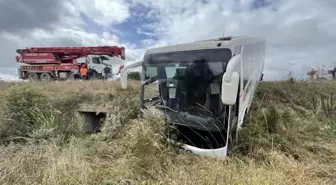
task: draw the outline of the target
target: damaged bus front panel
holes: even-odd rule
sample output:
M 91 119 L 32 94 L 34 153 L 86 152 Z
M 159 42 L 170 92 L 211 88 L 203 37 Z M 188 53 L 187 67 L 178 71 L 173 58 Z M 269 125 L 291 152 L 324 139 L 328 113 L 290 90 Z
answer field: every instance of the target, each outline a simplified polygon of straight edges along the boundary
M 142 67 L 141 79 L 140 104 L 142 109 L 153 107 L 159 110 L 168 118 L 168 122 L 174 129 L 171 136 L 173 140 L 182 141 L 184 144 L 182 148 L 196 154 L 221 158 L 226 156 L 230 136 L 234 134 L 241 123 L 251 100 L 255 86 L 259 83 L 254 79 L 260 79 L 263 65 L 263 53 L 262 48 L 255 48 L 254 40 L 248 39 L 246 43 L 241 39 L 232 45 L 230 41 L 212 40 L 199 43 L 191 43 L 163 49 L 155 50 L 146 53 L 141 63 Z M 245 58 L 251 69 L 246 70 L 243 64 Z M 251 49 L 247 50 L 248 57 L 244 56 L 243 51 L 246 46 Z M 251 76 L 243 76 L 244 71 Z M 249 85 L 249 90 L 245 89 L 245 85 Z
M 224 148 L 227 144 L 227 131 L 229 115 L 229 106 L 222 103 L 221 95 L 221 88 L 223 75 L 227 65 L 232 56 L 232 51 L 228 48 L 217 48 L 213 49 L 207 49 L 147 54 L 144 58 L 142 68 L 142 75 L 144 83 L 141 87 L 141 104 L 142 108 L 153 105 L 160 110 L 166 115 L 174 129 L 175 140 L 182 140 L 186 145 L 185 149 L 191 150 L 200 148 L 213 153 L 213 149 Z M 233 110 L 237 116 L 236 105 Z M 238 65 L 236 70 L 241 71 Z M 224 154 L 226 150 L 224 151 L 218 151 Z

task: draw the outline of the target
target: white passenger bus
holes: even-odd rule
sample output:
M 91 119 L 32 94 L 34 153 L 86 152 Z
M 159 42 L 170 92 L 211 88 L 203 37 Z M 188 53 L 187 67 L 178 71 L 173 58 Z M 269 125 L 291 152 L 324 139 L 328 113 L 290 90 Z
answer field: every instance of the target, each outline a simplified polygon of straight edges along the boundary
M 141 79 L 140 103 L 141 109 L 145 109 L 150 106 L 160 110 L 168 119 L 169 124 L 175 129 L 174 139 L 183 141 L 182 149 L 196 154 L 214 157 L 222 158 L 227 156 L 228 146 L 232 138 L 241 127 L 245 114 L 249 111 L 257 86 L 262 78 L 265 59 L 266 43 L 265 39 L 242 36 L 237 37 L 224 37 L 217 39 L 192 42 L 149 49 L 145 54 L 143 60 L 125 67 L 121 73 L 121 81 L 123 89 L 127 87 L 127 69 L 142 66 Z

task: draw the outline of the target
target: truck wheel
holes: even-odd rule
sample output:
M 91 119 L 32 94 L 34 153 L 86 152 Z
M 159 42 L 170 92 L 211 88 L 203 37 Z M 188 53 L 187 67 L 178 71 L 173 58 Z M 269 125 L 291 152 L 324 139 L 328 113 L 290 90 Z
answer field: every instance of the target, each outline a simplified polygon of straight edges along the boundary
M 70 80 L 75 80 L 75 74 L 74 73 L 70 73 L 67 79 Z
M 88 77 L 93 80 L 98 80 L 99 78 L 98 73 L 94 71 L 93 71 L 91 75 Z
M 79 75 L 74 73 L 70 73 L 67 79 L 70 80 L 76 80 L 80 79 L 80 76 Z
M 28 77 L 29 81 L 38 81 L 40 79 L 38 74 L 36 73 L 28 73 Z
M 51 79 L 51 75 L 48 73 L 43 73 L 40 75 L 41 81 L 50 81 Z

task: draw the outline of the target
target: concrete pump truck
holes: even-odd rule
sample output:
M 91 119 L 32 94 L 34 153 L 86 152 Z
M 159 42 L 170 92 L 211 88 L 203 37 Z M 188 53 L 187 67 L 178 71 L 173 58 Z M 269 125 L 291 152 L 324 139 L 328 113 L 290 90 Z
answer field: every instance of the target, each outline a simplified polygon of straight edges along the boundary
M 140 105 L 142 110 L 152 108 L 159 111 L 167 118 L 167 122 L 175 131 L 170 138 L 174 140 L 184 141 L 180 148 L 183 150 L 200 155 L 222 158 L 226 157 L 228 151 L 228 147 L 235 137 L 237 132 L 242 126 L 243 120 L 251 105 L 255 91 L 262 77 L 265 59 L 266 43 L 264 39 L 245 36 L 239 36 L 237 37 L 224 37 L 216 39 L 206 40 L 149 49 L 144 55 L 143 60 L 124 67 L 121 73 L 121 84 L 123 88 L 127 88 L 127 70 L 137 67 L 142 67 L 141 78 Z
M 16 52 L 20 55 L 16 56 L 16 61 L 22 64 L 18 70 L 19 78 L 24 80 L 28 79 L 32 81 L 69 80 L 77 79 L 81 77 L 79 70 L 84 63 L 88 70 L 88 77 L 91 79 L 105 79 L 112 78 L 113 74 L 113 70 L 111 64 L 107 63 L 110 57 L 118 56 L 123 60 L 125 59 L 125 47 L 107 46 L 97 46 L 95 47 L 36 47 L 24 49 L 17 49 Z

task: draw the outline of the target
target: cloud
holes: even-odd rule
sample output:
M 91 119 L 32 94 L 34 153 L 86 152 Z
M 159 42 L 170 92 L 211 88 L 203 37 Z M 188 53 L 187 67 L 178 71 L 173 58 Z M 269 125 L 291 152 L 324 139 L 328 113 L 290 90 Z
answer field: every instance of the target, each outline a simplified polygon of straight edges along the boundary
M 97 0 L 92 6 L 92 1 L 79 1 L 75 0 L 67 1 L 60 0 L 51 2 L 43 0 L 38 3 L 28 1 L 23 1 L 9 2 L 0 0 L 1 13 L 0 14 L 0 24 L 3 25 L 0 31 L 0 49 L 2 57 L 0 61 L 0 74 L 7 75 L 17 76 L 17 69 L 20 65 L 15 62 L 16 49 L 29 47 L 72 46 L 96 46 L 101 45 L 122 46 L 126 48 L 127 59 L 125 63 L 140 59 L 142 49 L 134 47 L 131 43 L 121 42 L 118 36 L 106 29 L 99 33 L 90 33 L 83 29 L 88 23 L 83 20 L 81 16 L 83 12 L 91 19 L 95 21 L 96 23 L 106 27 L 112 24 L 125 20 L 129 15 L 128 7 L 121 1 L 115 1 Z M 118 65 L 124 62 L 120 59 L 115 58 L 111 60 Z M 108 8 L 112 6 L 116 9 Z
M 67 25 L 76 23 L 80 24 L 81 22 L 79 19 L 74 22 L 70 21 L 70 17 L 73 18 L 77 17 L 73 13 L 73 7 L 64 0 L 51 1 L 49 0 L 41 0 L 37 1 L 31 0 L 18 0 L 12 1 L 0 0 L 0 26 L 1 24 L 0 32 L 4 31 L 11 32 L 20 32 L 20 34 L 24 34 L 25 31 L 29 31 L 34 28 L 53 29 L 57 25 L 59 26 L 60 24 Z
M 39 4 L 24 0 L 15 2 L 0 1 L 0 6 L 3 10 L 0 14 L 0 24 L 4 25 L 0 30 L 0 51 L 5 54 L 0 62 L 0 74 L 4 67 L 11 68 L 17 67 L 14 61 L 15 49 L 22 47 L 41 46 L 76 46 L 110 44 L 126 47 L 127 62 L 140 60 L 146 49 L 152 47 L 218 37 L 222 35 L 246 35 L 264 37 L 267 41 L 267 55 L 265 67 L 265 79 L 278 79 L 293 71 L 302 79 L 305 75 L 307 70 L 314 68 L 321 64 L 329 64 L 336 60 L 336 54 L 333 50 L 336 44 L 336 0 L 323 0 L 319 1 L 309 0 L 279 0 L 275 1 L 265 0 L 187 0 L 182 1 L 178 0 L 163 1 L 151 0 L 101 0 L 91 1 L 87 0 L 53 1 L 39 1 Z M 100 28 L 87 31 L 93 25 L 83 18 L 83 13 L 90 20 Z M 137 25 L 131 25 L 136 19 Z
M 216 38 L 225 33 L 225 35 L 247 35 L 267 38 L 267 55 L 265 68 L 266 78 L 279 78 L 287 74 L 291 70 L 297 72 L 299 77 L 303 77 L 308 69 L 315 67 L 320 63 L 329 63 L 336 59 L 336 54 L 331 49 L 335 47 L 336 41 L 336 33 L 333 28 L 336 28 L 336 5 L 335 1 L 328 0 L 316 1 L 310 0 L 292 1 L 288 0 L 270 1 L 266 1 L 240 0 L 242 1 L 228 0 L 224 1 L 220 0 L 203 1 L 185 0 L 181 4 L 179 0 L 166 2 L 151 0 L 133 0 L 137 3 L 150 7 L 160 15 L 159 21 L 154 23 L 144 25 L 143 29 L 151 28 L 153 33 L 160 42 L 172 44 L 210 38 Z
M 89 0 L 74 0 L 72 1 L 74 5 L 74 6 L 78 7 L 79 11 L 87 15 L 91 18 L 98 24 L 107 27 L 117 23 L 121 23 L 130 17 L 130 10 L 129 6 L 130 6 L 126 1 L 118 0 L 110 1 L 112 0 L 99 0 L 95 1 Z

